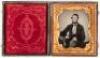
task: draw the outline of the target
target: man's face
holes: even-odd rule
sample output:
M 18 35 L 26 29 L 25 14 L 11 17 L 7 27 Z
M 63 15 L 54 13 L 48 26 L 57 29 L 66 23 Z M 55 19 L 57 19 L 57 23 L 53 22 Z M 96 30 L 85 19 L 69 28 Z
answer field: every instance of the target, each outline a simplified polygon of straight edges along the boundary
M 78 21 L 78 17 L 75 15 L 73 15 L 72 18 L 72 22 L 75 23 Z

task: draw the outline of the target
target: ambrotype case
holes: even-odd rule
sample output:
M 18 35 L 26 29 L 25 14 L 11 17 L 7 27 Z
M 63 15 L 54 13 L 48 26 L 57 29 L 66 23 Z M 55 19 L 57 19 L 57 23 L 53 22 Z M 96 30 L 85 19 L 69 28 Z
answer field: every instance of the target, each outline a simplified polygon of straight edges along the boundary
M 72 55 L 76 56 L 80 55 L 83 56 L 81 55 L 88 56 L 93 56 L 97 55 L 97 3 L 95 2 L 71 2 L 65 3 L 67 2 L 63 2 L 61 3 L 52 3 L 50 7 L 51 7 L 50 11 L 51 11 L 50 13 L 52 21 L 52 34 L 51 34 L 53 38 L 51 38 L 52 48 L 51 46 L 51 51 L 53 55 L 65 55 L 72 56 Z M 75 25 L 77 26 L 74 26 Z

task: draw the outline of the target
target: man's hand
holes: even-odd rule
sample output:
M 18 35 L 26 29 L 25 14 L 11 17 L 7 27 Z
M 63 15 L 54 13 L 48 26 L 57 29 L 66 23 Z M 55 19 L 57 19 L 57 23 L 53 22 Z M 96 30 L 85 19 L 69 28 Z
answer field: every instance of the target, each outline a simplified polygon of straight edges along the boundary
M 69 33 L 68 31 L 65 37 L 67 39 L 69 39 Z
M 72 38 L 74 39 L 72 40 L 77 41 L 77 38 L 75 37 Z
M 69 39 L 69 36 L 65 36 L 66 39 Z

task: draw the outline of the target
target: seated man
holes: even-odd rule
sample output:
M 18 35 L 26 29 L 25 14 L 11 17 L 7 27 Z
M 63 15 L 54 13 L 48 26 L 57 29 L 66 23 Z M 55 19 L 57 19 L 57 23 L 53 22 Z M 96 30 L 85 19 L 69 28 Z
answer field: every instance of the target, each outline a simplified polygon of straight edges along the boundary
M 60 45 L 61 44 L 62 44 L 64 48 L 65 47 L 79 47 L 84 48 L 86 46 L 85 39 L 85 34 L 83 26 L 78 23 L 79 15 L 77 14 L 73 14 L 71 18 L 72 20 L 72 24 L 68 25 L 61 33 L 60 31 L 60 36 L 58 40 Z

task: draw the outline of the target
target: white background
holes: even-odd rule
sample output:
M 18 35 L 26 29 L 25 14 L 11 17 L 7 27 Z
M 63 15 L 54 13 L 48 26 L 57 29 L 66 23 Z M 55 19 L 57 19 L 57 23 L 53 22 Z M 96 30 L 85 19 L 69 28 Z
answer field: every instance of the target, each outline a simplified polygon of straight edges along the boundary
M 70 56 L 70 57 L 67 56 L 2 56 L 2 42 L 4 41 L 2 40 L 3 34 L 2 34 L 2 27 L 3 25 L 2 25 L 2 21 L 3 19 L 2 19 L 2 15 L 3 13 L 2 13 L 2 1 L 33 1 L 33 0 L 0 0 L 0 58 L 36 58 L 37 57 L 37 58 L 53 58 L 54 57 L 54 58 L 58 58 L 59 57 L 59 58 L 62 58 L 63 57 L 63 58 L 84 58 L 85 57 L 85 58 L 100 58 L 100 47 L 99 46 L 100 46 L 100 12 L 99 11 L 100 11 L 100 0 L 91 0 L 90 3 L 92 1 L 98 2 L 98 56 L 95 57 L 90 57 L 90 56 L 88 57 L 88 56 L 85 56 L 83 57 L 81 56 L 79 57 L 77 56 L 77 57 L 74 56 L 73 57 Z M 81 1 L 84 2 L 85 1 L 86 2 L 87 0 L 52 0 L 52 1 Z M 35 1 L 42 1 L 42 0 L 35 0 Z M 50 1 L 50 0 L 44 0 L 44 1 Z M 89 0 L 88 1 L 89 1 Z

